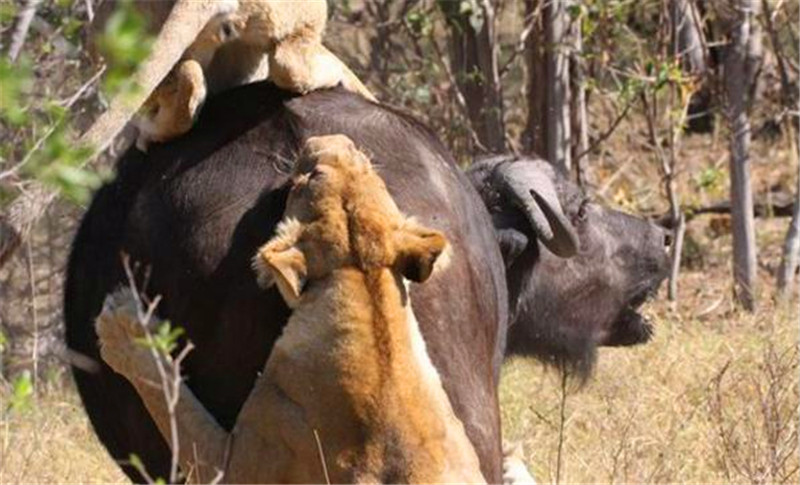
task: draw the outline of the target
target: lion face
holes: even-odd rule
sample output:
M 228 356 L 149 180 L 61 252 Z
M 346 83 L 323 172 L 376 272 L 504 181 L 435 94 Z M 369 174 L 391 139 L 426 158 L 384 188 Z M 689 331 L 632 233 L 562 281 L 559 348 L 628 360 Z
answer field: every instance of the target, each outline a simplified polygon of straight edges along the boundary
M 289 304 L 298 301 L 305 281 L 325 278 L 338 269 L 348 267 L 368 271 L 386 268 L 413 281 L 424 281 L 432 272 L 434 263 L 448 244 L 440 232 L 423 227 L 403 215 L 396 206 L 383 181 L 373 168 L 368 158 L 344 134 L 310 138 L 293 176 L 293 187 L 288 198 L 284 221 L 278 228 L 278 234 L 260 250 L 255 263 L 262 284 L 276 283 Z

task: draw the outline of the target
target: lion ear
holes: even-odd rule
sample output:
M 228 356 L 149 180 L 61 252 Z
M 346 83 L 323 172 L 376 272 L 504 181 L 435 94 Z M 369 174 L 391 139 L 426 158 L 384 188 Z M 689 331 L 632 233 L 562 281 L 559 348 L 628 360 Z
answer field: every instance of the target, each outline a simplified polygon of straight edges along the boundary
M 421 226 L 415 223 L 410 222 L 397 230 L 394 236 L 394 246 L 396 253 L 394 265 L 398 272 L 411 281 L 420 283 L 426 281 L 433 272 L 436 261 L 446 249 L 448 245 L 446 238 L 441 232 Z
M 282 296 L 290 307 L 295 307 L 299 299 L 304 286 L 307 274 L 307 265 L 305 255 L 297 246 L 303 231 L 303 226 L 294 219 L 287 219 L 278 225 L 275 236 L 268 242 L 260 248 L 253 261 L 253 266 L 257 274 L 259 284 L 266 289 L 276 283 Z
M 273 248 L 268 244 L 259 251 L 254 264 L 258 277 L 259 284 L 263 287 L 268 288 L 273 284 L 277 284 L 278 289 L 289 307 L 294 308 L 298 302 L 306 280 L 307 270 L 305 255 L 295 246 L 279 249 Z

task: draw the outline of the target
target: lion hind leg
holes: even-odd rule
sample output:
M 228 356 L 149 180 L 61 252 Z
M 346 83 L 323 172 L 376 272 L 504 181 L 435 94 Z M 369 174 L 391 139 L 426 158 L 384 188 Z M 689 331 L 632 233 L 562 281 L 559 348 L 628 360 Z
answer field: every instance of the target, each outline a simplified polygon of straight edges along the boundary
M 333 87 L 341 83 L 347 89 L 360 94 L 371 101 L 377 100 L 372 94 L 342 61 L 317 41 L 298 38 L 283 40 L 276 45 L 270 57 L 270 77 L 275 84 L 282 88 L 304 94 L 314 90 Z

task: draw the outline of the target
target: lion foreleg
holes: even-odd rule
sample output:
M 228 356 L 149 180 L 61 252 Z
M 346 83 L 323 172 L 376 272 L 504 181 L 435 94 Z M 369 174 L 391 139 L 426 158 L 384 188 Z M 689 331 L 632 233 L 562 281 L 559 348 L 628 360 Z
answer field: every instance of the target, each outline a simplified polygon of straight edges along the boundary
M 161 359 L 161 364 L 171 371 L 171 362 L 153 351 L 141 342 L 145 335 L 145 328 L 138 317 L 137 303 L 130 289 L 123 289 L 107 297 L 103 311 L 97 319 L 96 324 L 102 358 L 113 370 L 122 375 L 133 385 L 172 451 L 177 454 L 181 468 L 196 482 L 211 481 L 220 471 L 224 471 L 229 436 L 182 381 L 164 382 L 164 375 L 159 370 L 157 359 Z M 169 393 L 165 391 L 166 386 L 177 390 L 173 407 L 167 400 Z M 177 443 L 173 443 L 173 434 L 177 434 Z

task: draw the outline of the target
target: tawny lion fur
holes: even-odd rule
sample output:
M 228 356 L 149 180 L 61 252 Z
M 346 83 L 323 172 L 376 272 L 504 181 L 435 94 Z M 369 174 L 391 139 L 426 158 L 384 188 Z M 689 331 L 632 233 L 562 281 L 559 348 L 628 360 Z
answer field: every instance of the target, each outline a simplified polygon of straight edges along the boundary
M 177 137 L 190 129 L 207 93 L 220 91 L 267 75 L 263 71 L 263 58 L 267 54 L 269 65 L 268 75 L 278 86 L 291 91 L 302 93 L 339 84 L 372 100 L 373 96 L 344 63 L 322 45 L 322 37 L 327 20 L 327 0 L 177 0 L 166 18 L 149 57 L 138 69 L 133 80 L 140 89 L 131 96 L 113 98 L 109 108 L 82 137 L 82 141 L 101 152 L 132 118 L 139 129 L 138 146 L 144 150 L 151 141 L 162 142 Z M 155 15 L 154 24 L 163 18 L 163 7 L 145 7 L 141 11 Z M 220 48 L 227 48 L 222 62 L 212 62 Z M 142 3 L 153 3 L 146 0 L 137 0 Z
M 180 436 L 180 458 L 183 470 L 190 470 L 192 480 L 209 480 L 221 469 L 224 482 L 276 483 L 281 482 L 324 483 L 323 457 L 331 483 L 407 483 L 483 482 L 477 455 L 453 409 L 428 354 L 411 306 L 404 278 L 422 282 L 430 277 L 438 257 L 448 246 L 443 234 L 418 224 L 402 215 L 369 161 L 344 135 L 309 138 L 305 155 L 298 164 L 285 215 L 275 237 L 259 250 L 253 262 L 261 284 L 275 284 L 294 310 L 240 414 L 232 433 L 225 433 L 184 385 L 177 414 Z M 103 359 L 134 384 L 165 437 L 169 440 L 169 418 L 161 391 L 146 383 L 157 378 L 155 364 L 145 349 L 132 341 L 142 330 L 132 317 L 129 296 L 115 294 L 97 322 Z M 321 457 L 315 435 L 322 446 Z

